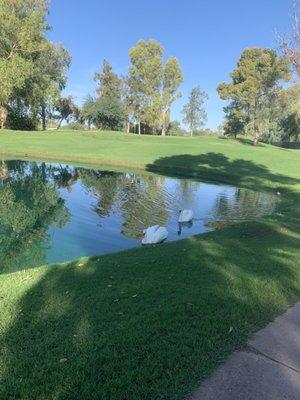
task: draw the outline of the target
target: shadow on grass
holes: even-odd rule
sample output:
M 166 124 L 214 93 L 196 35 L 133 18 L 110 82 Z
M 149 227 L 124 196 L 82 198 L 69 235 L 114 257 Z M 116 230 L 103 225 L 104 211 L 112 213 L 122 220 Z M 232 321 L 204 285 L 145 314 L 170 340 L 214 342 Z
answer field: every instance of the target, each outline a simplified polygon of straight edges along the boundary
M 284 175 L 272 173 L 266 166 L 242 159 L 231 160 L 221 153 L 209 152 L 210 153 L 195 155 L 185 154 L 159 158 L 155 163 L 147 165 L 147 170 L 153 172 L 158 172 L 162 173 L 165 171 L 167 175 L 186 175 L 212 180 L 216 180 L 233 184 L 242 185 L 254 189 L 260 189 L 279 188 L 282 186 L 290 186 L 300 183 L 300 179 L 295 178 Z
M 274 221 L 245 223 L 220 231 L 174 243 L 133 250 L 60 266 L 45 267 L 2 277 L 1 322 L 3 333 L 0 340 L 1 370 L 0 398 L 11 399 L 142 399 L 183 399 L 235 349 L 244 345 L 249 335 L 259 329 L 300 296 L 300 273 L 297 263 L 299 259 L 297 223 L 285 220 L 283 225 Z
M 238 142 L 245 145 L 254 147 L 253 140 L 246 138 L 242 138 L 238 137 L 237 139 L 236 137 L 237 142 Z M 258 147 L 265 147 L 265 144 L 264 144 L 260 142 L 255 146 Z

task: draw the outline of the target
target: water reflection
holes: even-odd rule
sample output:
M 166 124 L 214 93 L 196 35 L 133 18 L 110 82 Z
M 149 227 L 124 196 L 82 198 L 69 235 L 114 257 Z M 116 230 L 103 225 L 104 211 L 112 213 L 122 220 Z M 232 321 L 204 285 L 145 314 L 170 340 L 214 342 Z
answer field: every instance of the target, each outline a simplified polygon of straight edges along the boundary
M 0 269 L 8 271 L 40 265 L 44 263 L 63 261 L 83 256 L 100 254 L 133 247 L 139 244 L 143 229 L 154 224 L 167 226 L 169 233 L 168 241 L 209 230 L 221 223 L 260 217 L 273 211 L 276 206 L 276 197 L 269 194 L 232 187 L 195 182 L 190 180 L 165 178 L 158 175 L 138 175 L 131 173 L 94 170 L 73 167 L 68 165 L 17 161 L 1 161 L 0 169 Z M 193 223 L 177 225 L 179 209 L 192 208 L 196 217 Z

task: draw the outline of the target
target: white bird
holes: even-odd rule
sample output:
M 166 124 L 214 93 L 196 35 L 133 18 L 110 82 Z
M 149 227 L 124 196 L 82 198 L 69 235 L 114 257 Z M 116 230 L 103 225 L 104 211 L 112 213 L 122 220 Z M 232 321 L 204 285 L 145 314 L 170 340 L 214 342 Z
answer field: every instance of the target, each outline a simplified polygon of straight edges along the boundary
M 180 210 L 178 221 L 179 223 L 183 223 L 192 221 L 194 217 L 194 214 L 192 210 L 184 209 L 186 210 Z
M 162 243 L 168 236 L 168 232 L 166 228 L 158 225 L 154 225 L 154 226 L 149 227 L 143 231 L 144 235 L 144 237 L 142 240 L 142 244 L 151 244 Z

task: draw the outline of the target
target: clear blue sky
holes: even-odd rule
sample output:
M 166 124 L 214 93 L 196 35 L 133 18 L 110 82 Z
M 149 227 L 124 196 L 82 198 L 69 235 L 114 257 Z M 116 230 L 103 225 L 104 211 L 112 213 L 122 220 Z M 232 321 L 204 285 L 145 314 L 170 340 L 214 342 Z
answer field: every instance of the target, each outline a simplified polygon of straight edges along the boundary
M 93 77 L 95 70 L 99 69 L 104 58 L 110 62 L 116 72 L 125 74 L 129 65 L 128 50 L 140 39 L 155 38 L 165 47 L 165 57 L 173 55 L 179 59 L 184 75 L 184 82 L 181 88 L 182 98 L 173 105 L 172 118 L 181 120 L 181 110 L 192 87 L 199 85 L 209 94 L 209 100 L 206 106 L 208 114 L 207 127 L 216 128 L 222 120 L 224 103 L 218 98 L 216 87 L 221 81 L 228 80 L 230 71 L 234 68 L 237 58 L 245 47 L 257 46 L 278 48 L 275 32 L 288 33 L 290 24 L 291 0 L 114 0 L 52 0 L 50 11 L 49 21 L 53 28 L 49 35 L 51 40 L 62 42 L 72 55 L 72 65 L 69 72 L 69 79 L 65 94 L 72 94 L 79 105 L 88 94 L 94 95 L 94 86 Z

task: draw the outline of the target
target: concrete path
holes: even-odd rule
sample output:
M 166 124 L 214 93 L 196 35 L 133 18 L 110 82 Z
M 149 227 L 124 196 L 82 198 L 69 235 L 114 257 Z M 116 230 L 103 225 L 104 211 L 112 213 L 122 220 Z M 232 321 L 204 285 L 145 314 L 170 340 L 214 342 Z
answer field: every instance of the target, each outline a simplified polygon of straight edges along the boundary
M 190 400 L 300 400 L 300 302 L 285 313 L 277 318 L 265 328 L 258 332 L 253 339 L 248 342 L 247 348 L 243 351 L 238 351 L 232 354 L 225 364 L 217 369 L 211 378 L 207 379 L 200 387 L 198 391 L 192 396 Z

